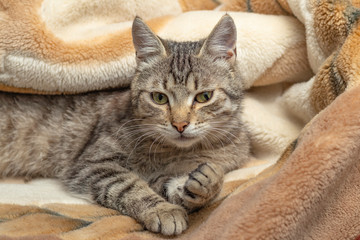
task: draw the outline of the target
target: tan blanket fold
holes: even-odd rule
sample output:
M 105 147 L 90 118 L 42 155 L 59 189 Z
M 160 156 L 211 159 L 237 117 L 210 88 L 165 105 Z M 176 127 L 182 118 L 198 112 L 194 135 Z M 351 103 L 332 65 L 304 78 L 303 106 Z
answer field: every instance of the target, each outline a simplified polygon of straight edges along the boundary
M 222 0 L 222 4 L 219 8 L 219 10 L 224 11 L 239 11 L 252 12 L 264 14 L 283 15 L 292 15 L 292 11 L 288 4 L 287 0 Z
M 28 0 L 18 1 L 0 0 L 0 90 L 11 92 L 52 94 L 75 93 L 128 86 L 135 69 L 135 61 L 131 35 L 131 25 L 133 18 L 137 15 L 145 19 L 152 29 L 161 36 L 170 37 L 174 40 L 197 40 L 205 37 L 225 12 L 205 11 L 196 13 L 192 10 L 209 10 L 217 6 L 216 2 L 209 0 L 193 1 L 183 0 L 175 1 L 171 0 L 129 1 L 125 5 L 123 0 L 109 0 L 100 2 L 93 0 L 80 1 L 70 0 L 65 2 L 54 0 Z M 281 16 L 275 17 L 254 16 L 243 13 L 232 13 L 241 34 L 238 43 L 239 58 L 238 63 L 245 73 L 244 78 L 249 88 L 256 80 L 259 86 L 286 81 L 303 81 L 311 75 L 306 55 L 303 28 L 296 20 Z M 265 23 L 269 28 L 261 28 Z M 275 27 L 278 34 L 274 35 Z M 253 37 L 258 41 L 252 42 Z
M 186 11 L 205 10 L 212 10 L 220 5 L 219 1 L 213 0 L 199 0 L 195 1 L 191 0 L 179 0 L 179 2 L 184 12 Z
M 358 77 L 359 69 L 359 52 L 358 50 L 360 41 L 359 34 L 360 30 L 359 23 L 360 9 L 355 6 L 359 6 L 359 1 L 344 0 L 340 1 L 335 0 L 331 1 L 323 0 L 316 1 L 312 0 L 288 0 L 289 5 L 293 11 L 295 16 L 305 25 L 308 57 L 311 68 L 316 75 L 307 82 L 293 85 L 285 95 L 292 108 L 300 116 L 305 116 L 303 120 L 308 121 L 317 113 L 328 106 L 335 98 L 345 91 L 359 85 Z
M 90 204 L 66 204 L 53 203 L 49 204 L 45 204 L 40 207 L 34 206 L 24 206 L 12 204 L 0 204 L 0 239 L 13 240 L 28 239 L 52 239 L 75 240 L 88 240 L 103 239 L 108 240 L 126 238 L 130 234 L 131 238 L 136 237 L 147 238 L 161 235 L 151 234 L 143 229 L 141 225 L 137 223 L 130 217 L 120 215 L 117 211 Z M 187 231 L 194 231 L 211 213 L 221 202 L 222 200 L 245 181 L 239 180 L 226 183 L 219 196 L 213 204 L 199 212 L 190 215 L 190 229 Z
M 4 91 L 50 93 L 55 94 L 73 92 L 80 92 L 115 87 L 128 86 L 135 64 L 130 27 L 130 23 L 125 27 L 120 27 L 118 32 L 108 31 L 106 37 L 98 34 L 94 35 L 92 31 L 87 29 L 92 24 L 96 26 L 102 22 L 115 22 L 116 17 L 106 16 L 92 12 L 94 20 L 87 24 L 84 19 L 87 12 L 73 16 L 77 12 L 75 7 L 82 7 L 82 3 L 74 6 L 70 4 L 64 5 L 65 9 L 73 7 L 72 12 L 57 13 L 61 16 L 69 18 L 73 21 L 69 27 L 69 22 L 57 21 L 57 16 L 48 16 L 46 13 L 55 11 L 57 6 L 56 2 L 43 0 L 27 0 L 23 1 L 2 1 L 3 8 L 1 12 L 0 31 L 1 38 L 0 45 L 0 81 Z M 157 30 L 168 21 L 168 17 L 159 17 L 148 23 L 153 29 Z M 70 38 L 74 35 L 84 36 L 86 32 L 90 38 L 79 41 Z M 108 3 L 104 12 L 110 9 L 112 5 Z M 79 32 L 79 28 L 85 28 L 84 32 Z M 96 9 L 88 9 L 89 12 Z

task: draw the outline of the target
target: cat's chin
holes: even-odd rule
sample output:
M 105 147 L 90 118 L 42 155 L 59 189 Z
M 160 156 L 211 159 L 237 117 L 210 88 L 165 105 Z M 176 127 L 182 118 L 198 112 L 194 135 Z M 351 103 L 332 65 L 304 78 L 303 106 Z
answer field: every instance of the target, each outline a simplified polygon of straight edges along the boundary
M 198 142 L 198 138 L 196 137 L 189 137 L 179 136 L 179 137 L 171 139 L 171 142 L 175 145 L 180 148 L 187 148 L 191 147 Z

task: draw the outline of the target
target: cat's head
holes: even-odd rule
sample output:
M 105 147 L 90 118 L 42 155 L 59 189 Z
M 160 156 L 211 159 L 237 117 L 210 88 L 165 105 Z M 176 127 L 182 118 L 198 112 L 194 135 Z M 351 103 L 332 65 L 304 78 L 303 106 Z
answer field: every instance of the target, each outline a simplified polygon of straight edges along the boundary
M 137 66 L 136 74 L 131 84 L 133 112 L 135 119 L 142 119 L 137 123 L 142 125 L 142 129 L 155 141 L 170 143 L 180 148 L 186 148 L 199 144 L 212 145 L 212 142 L 228 138 L 232 131 L 236 130 L 242 94 L 242 84 L 235 64 L 236 52 L 236 27 L 230 15 L 224 15 L 207 38 L 196 42 L 176 42 L 162 39 L 154 34 L 146 24 L 139 18 L 135 18 L 132 29 L 133 41 L 136 50 Z

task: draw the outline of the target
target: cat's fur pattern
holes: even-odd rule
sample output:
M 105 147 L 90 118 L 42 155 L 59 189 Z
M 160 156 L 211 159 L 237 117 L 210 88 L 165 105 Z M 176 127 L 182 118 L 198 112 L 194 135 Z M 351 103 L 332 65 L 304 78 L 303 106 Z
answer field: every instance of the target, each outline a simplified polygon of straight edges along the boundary
M 72 96 L 41 96 L 0 93 L 0 170 L 2 176 L 55 177 L 60 178 L 68 189 L 75 193 L 80 194 L 104 206 L 116 209 L 135 218 L 151 231 L 168 235 L 179 234 L 187 228 L 187 213 L 204 206 L 218 194 L 222 185 L 224 173 L 239 167 L 249 158 L 249 141 L 240 118 L 241 112 L 242 86 L 238 71 L 234 63 L 236 35 L 235 26 L 230 16 L 226 15 L 220 21 L 206 40 L 178 43 L 161 39 L 154 35 L 141 19 L 135 18 L 133 26 L 133 39 L 137 52 L 138 68 L 130 90 L 109 91 Z M 151 92 L 161 92 L 168 94 L 169 104 L 159 105 L 151 99 Z M 195 94 L 205 91 L 214 91 L 211 99 L 205 103 L 194 102 Z M 172 124 L 183 120 L 189 123 L 182 134 L 177 131 Z

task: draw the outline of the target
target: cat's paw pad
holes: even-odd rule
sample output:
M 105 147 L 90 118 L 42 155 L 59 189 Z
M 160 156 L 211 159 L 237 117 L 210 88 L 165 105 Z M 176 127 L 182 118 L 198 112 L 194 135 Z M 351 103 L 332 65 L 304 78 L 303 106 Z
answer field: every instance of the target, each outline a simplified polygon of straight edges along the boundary
M 154 208 L 149 211 L 146 216 L 144 222 L 145 227 L 150 231 L 158 233 L 161 233 L 165 235 L 177 235 L 182 233 L 187 227 L 187 214 L 184 208 L 180 206 L 168 203 L 169 202 L 165 202 L 160 204 Z
M 209 163 L 204 163 L 206 164 L 202 164 L 196 169 L 189 174 L 189 177 L 185 184 L 184 189 L 184 198 L 188 203 L 198 205 L 200 206 L 205 204 L 211 200 L 220 192 L 223 182 L 223 178 L 224 174 L 222 169 L 213 164 Z

